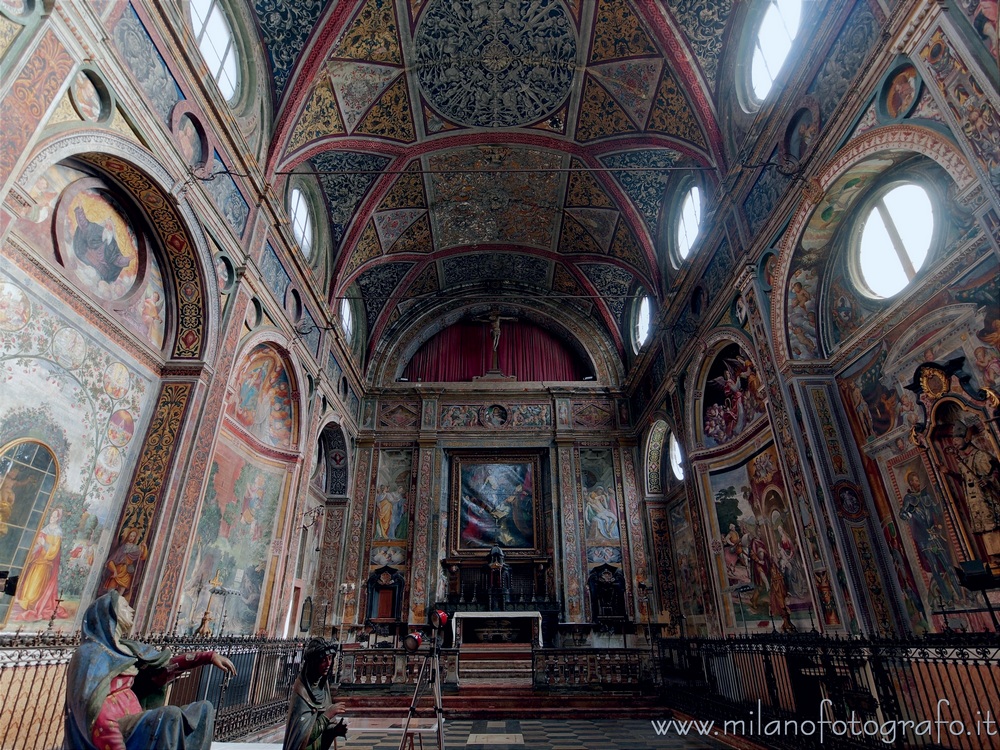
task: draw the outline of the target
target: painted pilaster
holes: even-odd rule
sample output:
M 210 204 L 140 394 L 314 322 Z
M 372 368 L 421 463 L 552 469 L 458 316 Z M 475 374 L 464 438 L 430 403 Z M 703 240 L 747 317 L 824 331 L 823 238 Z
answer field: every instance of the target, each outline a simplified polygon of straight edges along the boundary
M 432 510 L 435 501 L 432 495 L 434 459 L 435 451 L 433 443 L 422 444 L 417 455 L 417 473 L 416 494 L 413 511 L 414 529 L 412 540 L 408 622 L 423 624 L 426 620 L 429 580 L 432 574 L 429 568 L 429 561 L 431 540 Z
M 238 287 L 229 310 L 224 343 L 219 349 L 207 397 L 201 405 L 199 414 L 194 414 L 188 419 L 190 434 L 197 436 L 191 443 L 191 452 L 185 456 L 186 471 L 181 472 L 175 485 L 181 491 L 167 498 L 158 527 L 165 532 L 158 535 L 150 549 L 148 575 L 140 588 L 136 604 L 155 601 L 155 605 L 147 610 L 137 611 L 137 621 L 147 623 L 146 632 L 166 632 L 173 626 L 180 595 L 180 583 L 194 531 L 195 519 L 200 508 L 203 487 L 208 475 L 209 461 L 213 453 L 217 435 L 217 425 L 221 422 L 228 379 L 233 367 L 250 298 L 247 292 Z
M 574 478 L 574 451 L 571 443 L 558 440 L 557 445 L 557 471 L 561 488 L 560 501 L 560 514 L 562 521 L 562 533 L 556 540 L 557 549 L 561 545 L 561 550 L 556 553 L 561 561 L 561 576 L 563 580 L 563 598 L 565 602 L 566 619 L 567 623 L 583 623 L 588 621 L 585 609 L 585 571 L 582 562 L 582 530 L 579 518 L 580 514 L 580 501 L 576 490 L 577 482 Z
M 904 609 L 886 566 L 885 550 L 898 544 L 884 527 L 888 515 L 883 491 L 866 481 L 854 451 L 849 451 L 843 437 L 846 429 L 840 410 L 832 405 L 840 403 L 835 386 L 830 380 L 800 380 L 796 383 L 802 394 L 809 441 L 814 446 L 814 466 L 820 475 L 823 486 L 830 488 L 833 511 L 841 539 L 852 540 L 873 613 L 876 617 L 876 628 L 881 635 L 908 629 L 905 624 Z
M 830 521 L 822 502 L 809 496 L 808 486 L 814 486 L 819 494 L 818 482 L 808 482 L 804 472 L 799 441 L 795 433 L 782 384 L 785 379 L 779 376 L 771 348 L 771 338 L 768 334 L 759 301 L 763 295 L 756 273 L 745 271 L 738 280 L 737 284 L 746 306 L 750 331 L 759 356 L 763 379 L 767 389 L 766 406 L 769 418 L 781 448 L 782 466 L 785 480 L 796 505 L 795 520 L 802 538 L 806 540 L 805 563 L 810 573 L 810 593 L 815 607 L 821 611 L 816 626 L 819 630 L 840 630 L 844 628 L 846 610 L 848 622 L 854 620 L 853 595 L 847 581 L 838 580 L 838 575 L 843 569 L 835 539 L 828 538 L 829 546 L 822 540 L 814 508 L 819 507 L 825 528 L 832 534 Z
M 647 622 L 649 617 L 648 600 L 644 593 L 648 585 L 650 570 L 648 561 L 649 557 L 642 525 L 642 515 L 635 464 L 635 445 L 622 445 L 618 450 L 622 464 L 623 496 L 629 548 L 629 554 L 623 556 L 624 560 L 626 581 L 635 583 L 635 589 L 631 592 L 638 615 L 638 622 Z
M 375 449 L 373 444 L 366 441 L 358 444 L 358 457 L 353 496 L 349 504 L 347 550 L 347 554 L 341 584 L 346 587 L 343 604 L 342 624 L 348 626 L 356 624 L 359 615 L 360 587 L 364 579 L 362 568 L 362 558 L 365 522 L 367 513 L 369 492 L 374 481 L 374 461 Z

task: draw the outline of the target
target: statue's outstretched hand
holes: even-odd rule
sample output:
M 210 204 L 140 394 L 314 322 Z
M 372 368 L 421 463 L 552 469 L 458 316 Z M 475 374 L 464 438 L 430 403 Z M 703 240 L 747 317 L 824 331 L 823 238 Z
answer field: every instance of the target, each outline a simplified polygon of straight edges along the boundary
M 230 675 L 235 676 L 237 672 L 236 668 L 232 661 L 225 656 L 215 652 L 212 657 L 211 663 L 218 668 L 226 672 Z
M 343 713 L 346 709 L 346 703 L 342 702 L 338 702 L 331 705 L 325 712 L 326 718 L 331 719 L 338 714 Z

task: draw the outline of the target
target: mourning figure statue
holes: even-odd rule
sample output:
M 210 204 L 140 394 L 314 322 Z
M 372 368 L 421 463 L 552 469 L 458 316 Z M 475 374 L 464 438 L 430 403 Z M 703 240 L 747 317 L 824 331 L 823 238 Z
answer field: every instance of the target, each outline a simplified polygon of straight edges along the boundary
M 127 638 L 133 624 L 134 612 L 128 602 L 115 590 L 95 600 L 88 608 L 83 619 L 81 644 L 70 660 L 67 679 L 66 726 L 67 747 L 83 750 L 207 750 L 211 747 L 214 722 L 213 705 L 205 700 L 182 707 L 164 705 L 167 684 L 184 671 L 209 663 L 234 676 L 237 670 L 228 658 L 211 651 L 173 655 L 167 650 L 160 651 L 146 644 Z
M 342 702 L 333 703 L 331 698 L 330 675 L 337 646 L 320 638 L 312 638 L 304 650 L 301 670 L 293 686 L 289 699 L 289 708 L 283 750 L 328 750 L 338 737 L 346 736 L 347 727 L 342 718 L 337 724 L 333 722 L 334 717 L 345 710 L 346 704 Z

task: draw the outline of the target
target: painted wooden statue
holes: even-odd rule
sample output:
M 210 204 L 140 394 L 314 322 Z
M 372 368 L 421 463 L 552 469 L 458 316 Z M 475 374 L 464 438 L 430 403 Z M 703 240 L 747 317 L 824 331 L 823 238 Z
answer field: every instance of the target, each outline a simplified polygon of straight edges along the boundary
M 69 663 L 67 688 L 66 727 L 67 747 L 83 750 L 207 750 L 212 744 L 214 709 L 209 701 L 200 701 L 184 707 L 164 706 L 166 685 L 183 671 L 210 663 L 234 676 L 237 670 L 228 658 L 211 651 L 173 655 L 167 650 L 159 651 L 148 645 L 127 638 L 133 623 L 134 612 L 128 602 L 115 590 L 95 599 L 85 613 L 82 628 L 82 642 Z
M 304 650 L 301 670 L 295 682 L 289 698 L 289 708 L 283 750 L 326 750 L 334 744 L 336 738 L 346 736 L 347 727 L 342 718 L 338 723 L 333 722 L 334 717 L 345 710 L 346 704 L 342 702 L 332 703 L 330 684 L 330 674 L 337 646 L 320 638 L 312 638 Z

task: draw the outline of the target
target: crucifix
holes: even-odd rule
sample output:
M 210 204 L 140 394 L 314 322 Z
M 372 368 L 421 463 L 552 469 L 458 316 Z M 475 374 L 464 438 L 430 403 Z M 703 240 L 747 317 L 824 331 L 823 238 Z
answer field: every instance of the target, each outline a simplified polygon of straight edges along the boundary
M 475 322 L 489 323 L 492 339 L 492 363 L 490 373 L 500 373 L 498 353 L 498 347 L 501 334 L 501 321 L 506 320 L 517 320 L 517 317 L 503 316 L 500 313 L 499 306 L 492 306 L 487 317 L 474 318 Z

